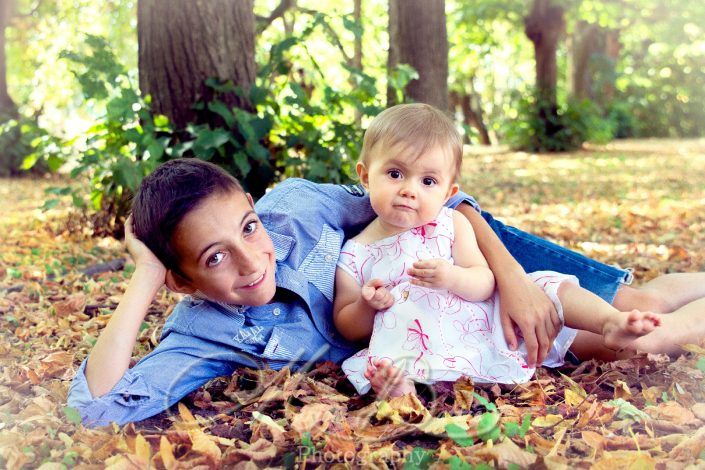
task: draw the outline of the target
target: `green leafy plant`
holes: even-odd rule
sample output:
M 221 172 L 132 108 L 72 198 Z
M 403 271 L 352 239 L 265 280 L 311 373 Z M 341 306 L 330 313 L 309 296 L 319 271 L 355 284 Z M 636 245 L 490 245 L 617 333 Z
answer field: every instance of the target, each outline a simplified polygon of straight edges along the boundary
M 49 170 L 56 170 L 63 162 L 62 156 L 63 149 L 61 140 L 41 127 L 36 116 L 25 116 L 21 114 L 15 116 L 0 118 L 0 147 L 3 151 L 0 166 L 0 175 L 5 176 L 10 175 L 14 176 L 28 170 L 34 173 L 43 173 Z M 40 156 L 45 156 L 38 165 L 37 162 Z
M 538 97 L 536 91 L 527 95 L 519 97 L 516 106 L 517 114 L 516 118 L 507 120 L 503 127 L 505 138 L 513 149 L 537 152 L 557 152 L 568 151 L 580 148 L 584 142 L 606 143 L 613 138 L 615 129 L 615 122 L 605 118 L 597 105 L 587 99 L 578 101 L 570 99 L 563 105 L 555 107 Z

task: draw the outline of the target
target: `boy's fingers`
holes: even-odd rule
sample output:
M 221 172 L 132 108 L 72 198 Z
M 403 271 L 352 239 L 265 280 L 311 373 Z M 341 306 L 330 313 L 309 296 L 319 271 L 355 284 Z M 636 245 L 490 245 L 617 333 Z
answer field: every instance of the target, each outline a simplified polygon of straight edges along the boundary
M 508 315 L 501 315 L 500 318 L 502 327 L 507 344 L 511 350 L 516 350 L 517 346 L 517 339 L 514 331 L 514 327 L 513 323 L 511 319 Z
M 537 327 L 536 332 L 538 347 L 536 362 L 537 367 L 541 365 L 546 357 L 551 344 L 551 342 L 548 337 L 547 333 L 544 328 Z
M 529 367 L 535 367 L 537 362 L 538 348 L 538 342 L 535 330 L 528 331 L 522 331 L 527 350 L 527 363 Z

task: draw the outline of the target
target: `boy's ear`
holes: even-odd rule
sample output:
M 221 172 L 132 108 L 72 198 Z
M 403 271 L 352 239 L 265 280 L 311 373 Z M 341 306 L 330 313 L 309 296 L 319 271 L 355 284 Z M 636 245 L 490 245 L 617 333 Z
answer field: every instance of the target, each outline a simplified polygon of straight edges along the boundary
M 245 193 L 245 195 L 252 209 L 254 209 L 254 202 L 252 197 L 250 193 Z
M 358 162 L 356 165 L 356 171 L 359 178 L 360 182 L 365 189 L 368 189 L 369 172 L 364 163 Z
M 457 183 L 453 183 L 450 187 L 446 196 L 446 201 L 447 201 L 452 197 L 457 194 L 459 190 L 459 186 Z
M 165 278 L 165 283 L 168 289 L 174 292 L 191 295 L 196 291 L 196 288 L 192 287 L 189 281 L 175 271 L 168 269 Z

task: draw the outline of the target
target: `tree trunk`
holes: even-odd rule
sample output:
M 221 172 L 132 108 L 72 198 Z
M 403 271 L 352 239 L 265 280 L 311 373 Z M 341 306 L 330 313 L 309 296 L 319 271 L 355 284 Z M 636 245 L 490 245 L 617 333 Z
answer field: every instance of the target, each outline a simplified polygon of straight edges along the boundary
M 17 106 L 9 95 L 7 84 L 6 69 L 6 54 L 5 50 L 6 42 L 6 29 L 9 24 L 11 12 L 11 2 L 14 0 L 0 0 L 0 120 L 4 121 L 9 118 L 14 118 L 18 116 Z
M 466 125 L 474 127 L 478 132 L 481 145 L 491 145 L 491 140 L 485 123 L 479 98 L 473 87 L 471 93 L 453 91 L 449 94 L 451 111 L 459 107 L 463 116 L 463 121 Z
M 532 42 L 535 50 L 536 67 L 537 115 L 543 123 L 545 130 L 545 135 L 549 137 L 556 135 L 563 127 L 560 123 L 557 102 L 557 49 L 559 41 L 565 29 L 564 11 L 562 7 L 551 4 L 551 0 L 534 0 L 531 12 L 525 19 L 525 33 Z
M 139 79 L 142 93 L 151 95 L 153 110 L 168 116 L 178 130 L 189 123 L 198 121 L 197 112 L 192 108 L 195 103 L 209 99 L 212 93 L 205 84 L 205 79 L 213 77 L 225 81 L 229 80 L 247 90 L 254 81 L 256 72 L 254 53 L 255 26 L 252 0 L 139 0 L 138 7 Z M 246 99 L 231 93 L 219 98 L 229 105 L 251 110 Z
M 551 105 L 555 106 L 557 102 L 556 96 L 557 80 L 557 49 L 559 41 L 565 29 L 564 11 L 562 7 L 551 4 L 551 0 L 535 0 L 529 16 L 525 18 L 525 33 L 534 45 L 536 62 L 536 85 L 539 97 Z
M 604 82 L 602 92 L 604 104 L 609 103 L 613 100 L 616 91 L 615 84 L 615 79 L 616 75 L 615 71 L 617 62 L 619 59 L 621 49 L 621 45 L 619 39 L 619 30 L 607 30 L 605 36 L 605 46 L 604 50 L 612 68 L 608 77 Z
M 444 111 L 448 111 L 448 46 L 444 0 L 389 0 L 389 25 L 390 45 L 388 61 L 388 70 L 390 71 L 399 64 L 408 64 L 418 72 L 419 78 L 410 82 L 405 89 L 405 95 L 413 101 L 428 103 Z M 388 104 L 394 104 L 396 100 L 393 91 L 388 89 Z
M 599 52 L 599 42 L 600 37 L 598 25 L 588 23 L 581 21 L 577 23 L 574 34 L 572 35 L 569 59 L 569 86 L 570 94 L 578 99 L 593 98 L 593 78 L 592 69 L 590 66 L 591 59 L 595 53 Z

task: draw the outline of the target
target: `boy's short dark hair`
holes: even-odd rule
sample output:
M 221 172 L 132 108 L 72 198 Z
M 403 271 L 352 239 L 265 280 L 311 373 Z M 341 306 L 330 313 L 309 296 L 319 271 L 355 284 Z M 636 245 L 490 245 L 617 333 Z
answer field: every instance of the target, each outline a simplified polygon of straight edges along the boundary
M 136 237 L 144 243 L 168 269 L 179 271 L 178 266 L 179 258 L 172 246 L 171 239 L 178 225 L 185 216 L 209 196 L 235 191 L 243 192 L 241 185 L 234 177 L 221 168 L 211 163 L 194 158 L 179 158 L 162 164 L 143 180 L 133 200 L 132 209 L 133 230 Z

